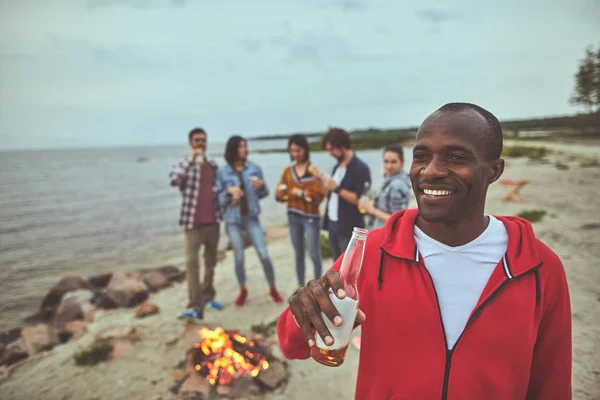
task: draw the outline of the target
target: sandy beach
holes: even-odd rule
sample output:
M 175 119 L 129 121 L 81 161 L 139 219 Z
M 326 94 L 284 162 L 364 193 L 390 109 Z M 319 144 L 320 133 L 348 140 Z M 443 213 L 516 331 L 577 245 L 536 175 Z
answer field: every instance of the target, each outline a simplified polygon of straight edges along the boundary
M 134 309 L 121 309 L 97 313 L 95 321 L 88 324 L 89 332 L 79 339 L 57 346 L 40 359 L 24 364 L 11 375 L 0 378 L 0 398 L 8 400 L 27 399 L 95 399 L 99 400 L 172 399 L 177 397 L 168 391 L 174 383 L 170 373 L 185 356 L 185 352 L 199 337 L 194 328 L 186 330 L 186 323 L 175 318 L 187 302 L 186 285 L 182 283 L 151 296 L 150 301 L 160 307 L 159 314 L 140 320 L 134 319 Z M 573 321 L 573 399 L 600 399 L 600 270 L 597 265 L 600 254 L 600 217 L 598 213 L 599 201 L 594 190 L 600 183 L 600 166 L 582 167 L 583 157 L 600 156 L 600 146 L 552 144 L 553 152 L 544 163 L 523 158 L 508 158 L 504 177 L 517 179 L 528 178 L 532 182 L 522 190 L 526 203 L 502 203 L 503 188 L 497 183 L 490 188 L 487 205 L 487 212 L 497 215 L 515 215 L 525 210 L 543 210 L 547 213 L 534 227 L 536 234 L 559 255 L 565 266 L 571 294 Z M 232 254 L 228 255 L 216 268 L 217 298 L 226 306 L 222 311 L 207 310 L 206 323 L 249 333 L 251 325 L 274 320 L 286 305 L 274 305 L 267 296 L 267 287 L 258 258 L 251 248 L 245 254 L 250 299 L 244 308 L 236 309 L 232 304 L 237 293 Z M 290 382 L 269 395 L 268 399 L 353 399 L 359 352 L 350 348 L 345 364 L 338 368 L 324 367 L 311 360 L 290 361 Z M 142 338 L 132 349 L 112 362 L 90 367 L 76 366 L 72 357 L 76 350 L 92 342 L 95 332 L 116 325 L 136 325 Z M 295 275 L 289 239 L 285 236 L 270 242 L 269 250 L 276 268 L 276 278 L 285 298 L 295 290 Z M 183 269 L 183 249 L 180 258 L 172 259 L 171 263 Z M 174 345 L 169 345 L 172 338 L 182 336 Z M 547 145 L 535 141 L 534 145 Z M 312 270 L 308 261 L 307 270 Z M 276 348 L 275 354 L 282 357 Z

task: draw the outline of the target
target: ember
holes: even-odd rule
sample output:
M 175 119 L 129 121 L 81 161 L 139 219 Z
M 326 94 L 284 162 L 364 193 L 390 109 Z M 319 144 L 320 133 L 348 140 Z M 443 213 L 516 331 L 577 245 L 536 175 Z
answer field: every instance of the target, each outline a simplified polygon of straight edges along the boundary
M 192 353 L 193 359 L 196 371 L 207 379 L 212 386 L 224 385 L 231 385 L 237 378 L 248 377 L 256 377 L 260 372 L 270 367 L 267 359 L 268 349 L 252 340 L 240 335 L 238 331 L 226 331 L 221 328 L 211 330 L 204 328 L 199 332 L 202 337 L 202 341 L 193 345 Z

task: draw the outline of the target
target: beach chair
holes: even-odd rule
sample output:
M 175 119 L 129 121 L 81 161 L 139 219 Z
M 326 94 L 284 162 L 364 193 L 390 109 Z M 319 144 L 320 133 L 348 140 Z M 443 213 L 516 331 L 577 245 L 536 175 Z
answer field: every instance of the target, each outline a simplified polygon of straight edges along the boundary
M 504 202 L 512 201 L 517 202 L 525 202 L 525 201 L 520 192 L 524 186 L 530 183 L 529 179 L 516 179 L 505 178 L 500 181 L 500 184 L 506 189 L 506 194 L 502 197 L 501 201 Z

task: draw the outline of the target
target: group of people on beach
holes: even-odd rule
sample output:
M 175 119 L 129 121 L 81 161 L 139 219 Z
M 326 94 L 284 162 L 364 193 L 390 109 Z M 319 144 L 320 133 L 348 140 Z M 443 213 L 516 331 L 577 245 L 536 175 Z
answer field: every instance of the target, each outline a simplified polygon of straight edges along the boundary
M 244 233 L 248 238 L 259 256 L 269 288 L 268 294 L 274 303 L 280 304 L 283 300 L 275 284 L 275 273 L 259 218 L 261 211 L 260 200 L 268 196 L 270 191 L 260 166 L 250 161 L 247 141 L 239 136 L 230 137 L 225 148 L 225 165 L 219 166 L 207 156 L 208 133 L 202 128 L 193 128 L 188 135 L 191 154 L 176 164 L 170 174 L 170 184 L 181 191 L 182 199 L 179 223 L 185 231 L 186 264 L 189 304 L 181 316 L 202 319 L 206 305 L 219 309 L 223 306 L 215 300 L 216 291 L 213 284 L 220 230 L 220 221 L 224 221 L 234 256 L 235 271 L 240 290 L 234 303 L 238 307 L 244 306 L 248 296 L 244 258 L 245 246 Z M 287 205 L 288 226 L 293 249 L 298 287 L 304 287 L 306 266 L 305 255 L 307 249 L 313 265 L 315 280 L 322 276 L 321 231 L 327 230 L 333 260 L 337 259 L 347 247 L 354 227 L 373 229 L 381 226 L 395 212 L 407 207 L 410 196 L 410 182 L 404 169 L 404 153 L 401 145 L 389 145 L 383 149 L 385 180 L 371 202 L 367 193 L 372 184 L 369 166 L 357 156 L 352 148 L 352 138 L 348 132 L 339 128 L 331 128 L 321 137 L 321 147 L 335 158 L 336 164 L 330 174 L 323 174 L 310 158 L 310 147 L 306 136 L 297 133 L 289 138 L 287 148 L 291 163 L 284 168 L 274 193 L 275 201 Z M 201 281 L 199 255 L 204 247 L 204 276 Z M 320 206 L 326 200 L 324 218 L 320 217 Z
M 338 161 L 330 174 L 323 174 L 311 163 L 307 138 L 297 135 L 290 138 L 288 149 L 293 163 L 285 168 L 274 195 L 278 201 L 287 203 L 290 235 L 296 255 L 298 286 L 278 320 L 277 333 L 282 354 L 289 359 L 309 359 L 317 338 L 328 347 L 335 343 L 333 328 L 348 323 L 361 327 L 360 358 L 354 398 L 363 400 L 400 399 L 512 399 L 571 399 L 572 365 L 571 306 L 564 266 L 558 256 L 537 238 L 529 222 L 519 217 L 494 216 L 484 211 L 489 186 L 500 179 L 504 171 L 502 127 L 494 114 L 472 103 L 448 103 L 427 116 L 417 131 L 409 174 L 402 169 L 404 159 L 401 147 L 391 146 L 384 149 L 385 179 L 372 202 L 363 198 L 371 183 L 370 167 L 353 152 L 350 134 L 334 127 L 323 135 L 320 145 Z M 171 185 L 179 187 L 183 195 L 180 224 L 185 228 L 190 309 L 183 315 L 201 318 L 204 304 L 214 300 L 213 275 L 217 248 L 208 249 L 218 240 L 218 220 L 223 219 L 234 250 L 236 274 L 241 289 L 235 305 L 244 306 L 248 293 L 245 283 L 242 232 L 246 231 L 260 257 L 270 288 L 269 294 L 275 303 L 281 303 L 259 218 L 259 200 L 270 195 L 260 167 L 248 160 L 247 141 L 235 135 L 226 145 L 226 164 L 220 167 L 206 158 L 207 133 L 197 128 L 188 135 L 193 154 L 177 165 L 171 174 Z M 359 306 L 354 320 L 344 321 L 331 296 L 343 301 L 347 294 L 339 272 L 345 250 L 354 227 L 368 228 L 362 267 L 358 278 Z M 334 264 L 323 274 L 318 237 L 322 228 L 328 232 Z M 315 278 L 304 282 L 304 237 L 315 268 Z M 198 249 L 205 244 L 205 278 L 201 286 L 198 279 Z M 418 205 L 416 209 L 406 209 L 411 189 Z M 321 224 L 318 206 L 327 199 Z

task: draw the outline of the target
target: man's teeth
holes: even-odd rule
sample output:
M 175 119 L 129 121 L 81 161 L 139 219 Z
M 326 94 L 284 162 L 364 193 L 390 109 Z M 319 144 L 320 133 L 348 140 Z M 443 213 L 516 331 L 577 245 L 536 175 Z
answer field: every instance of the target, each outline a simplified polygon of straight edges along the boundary
M 448 190 L 435 190 L 423 189 L 424 194 L 432 196 L 444 196 L 452 194 L 452 192 Z

